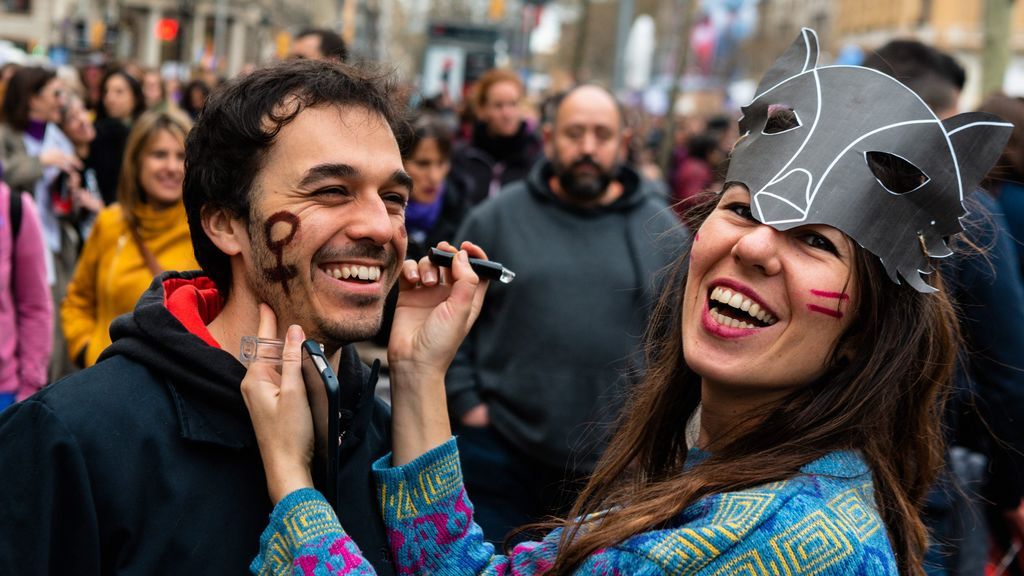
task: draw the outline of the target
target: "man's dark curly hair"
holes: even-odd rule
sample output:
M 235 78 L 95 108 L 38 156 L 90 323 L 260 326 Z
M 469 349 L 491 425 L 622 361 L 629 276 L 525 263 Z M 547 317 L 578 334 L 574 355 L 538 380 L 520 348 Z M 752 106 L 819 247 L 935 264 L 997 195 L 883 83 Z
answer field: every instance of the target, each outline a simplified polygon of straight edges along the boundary
M 392 75 L 329 61 L 307 60 L 288 60 L 259 70 L 229 82 L 214 92 L 187 139 L 183 197 L 196 260 L 224 297 L 228 297 L 232 279 L 229 257 L 218 249 L 203 230 L 201 215 L 205 208 L 224 209 L 248 222 L 253 199 L 253 185 L 280 130 L 307 108 L 325 106 L 362 108 L 379 115 L 391 128 L 402 148 L 408 132 Z

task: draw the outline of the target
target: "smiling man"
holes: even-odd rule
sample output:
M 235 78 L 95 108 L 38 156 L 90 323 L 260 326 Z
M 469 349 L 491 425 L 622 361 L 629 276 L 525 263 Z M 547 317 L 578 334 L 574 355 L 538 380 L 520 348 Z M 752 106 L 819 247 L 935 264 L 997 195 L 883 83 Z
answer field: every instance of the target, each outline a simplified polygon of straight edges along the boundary
M 93 367 L 56 384 L 0 415 L 0 511 L 0 573 L 67 574 L 245 574 L 271 509 L 258 448 L 239 387 L 246 368 L 239 362 L 241 338 L 257 334 L 261 301 L 275 312 L 281 337 L 288 324 L 300 324 L 308 337 L 323 343 L 336 366 L 350 415 L 340 453 L 338 516 L 379 573 L 392 574 L 370 474 L 370 463 L 389 450 L 388 409 L 373 396 L 377 370 L 365 367 L 346 343 L 371 337 L 378 329 L 385 297 L 397 278 L 406 247 L 403 211 L 411 189 L 396 139 L 399 114 L 386 79 L 338 64 L 306 60 L 286 62 L 236 80 L 213 97 L 187 140 L 184 196 L 196 257 L 204 272 L 167 272 L 154 282 L 132 313 L 117 319 L 111 329 L 113 343 Z

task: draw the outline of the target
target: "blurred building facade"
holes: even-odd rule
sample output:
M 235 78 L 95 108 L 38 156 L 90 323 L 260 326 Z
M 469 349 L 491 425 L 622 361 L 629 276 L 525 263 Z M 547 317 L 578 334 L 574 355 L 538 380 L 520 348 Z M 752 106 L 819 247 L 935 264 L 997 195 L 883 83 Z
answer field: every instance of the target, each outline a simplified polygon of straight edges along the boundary
M 857 44 L 869 49 L 895 38 L 915 38 L 953 55 L 967 71 L 967 82 L 961 102 L 962 107 L 969 108 L 978 104 L 985 95 L 981 93 L 981 83 L 985 37 L 985 12 L 987 2 L 954 0 L 841 0 L 837 5 L 837 42 Z M 1006 1 L 1010 4 L 1008 41 L 1010 56 L 1003 83 L 1004 91 L 1016 95 L 1024 95 L 1024 2 Z
M 83 61 L 110 58 L 135 61 L 144 66 L 157 66 L 168 60 L 215 70 L 228 75 L 237 73 L 244 64 L 263 62 L 277 53 L 281 34 L 312 21 L 310 4 L 301 0 L 22 0 L 22 10 L 0 10 L 0 38 L 12 41 L 31 52 L 50 55 L 55 61 Z

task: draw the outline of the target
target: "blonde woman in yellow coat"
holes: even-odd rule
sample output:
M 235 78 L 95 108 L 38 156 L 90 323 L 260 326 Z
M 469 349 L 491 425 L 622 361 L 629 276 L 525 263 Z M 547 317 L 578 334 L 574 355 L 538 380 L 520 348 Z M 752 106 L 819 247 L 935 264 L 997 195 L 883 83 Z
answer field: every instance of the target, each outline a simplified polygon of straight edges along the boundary
M 164 270 L 188 270 L 198 268 L 192 249 L 182 197 L 184 170 L 184 142 L 192 122 L 176 111 L 146 113 L 137 120 L 128 138 L 118 186 L 118 202 L 101 211 L 85 245 L 61 309 L 61 317 L 70 355 L 81 367 L 94 364 L 102 351 L 110 344 L 109 325 L 114 318 L 133 309 L 136 302 L 155 276 Z

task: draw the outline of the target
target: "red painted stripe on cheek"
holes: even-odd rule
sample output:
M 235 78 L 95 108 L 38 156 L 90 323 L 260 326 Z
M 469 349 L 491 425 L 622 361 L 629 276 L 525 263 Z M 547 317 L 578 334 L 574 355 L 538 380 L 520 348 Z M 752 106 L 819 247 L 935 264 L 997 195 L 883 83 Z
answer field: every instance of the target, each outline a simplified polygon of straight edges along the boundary
M 807 307 L 810 311 L 820 313 L 838 319 L 844 316 L 843 312 L 838 310 L 824 307 L 813 304 L 807 304 Z
M 849 294 L 843 293 L 833 292 L 813 289 L 809 291 L 813 294 L 813 295 L 823 297 L 841 300 L 845 301 L 849 299 Z

